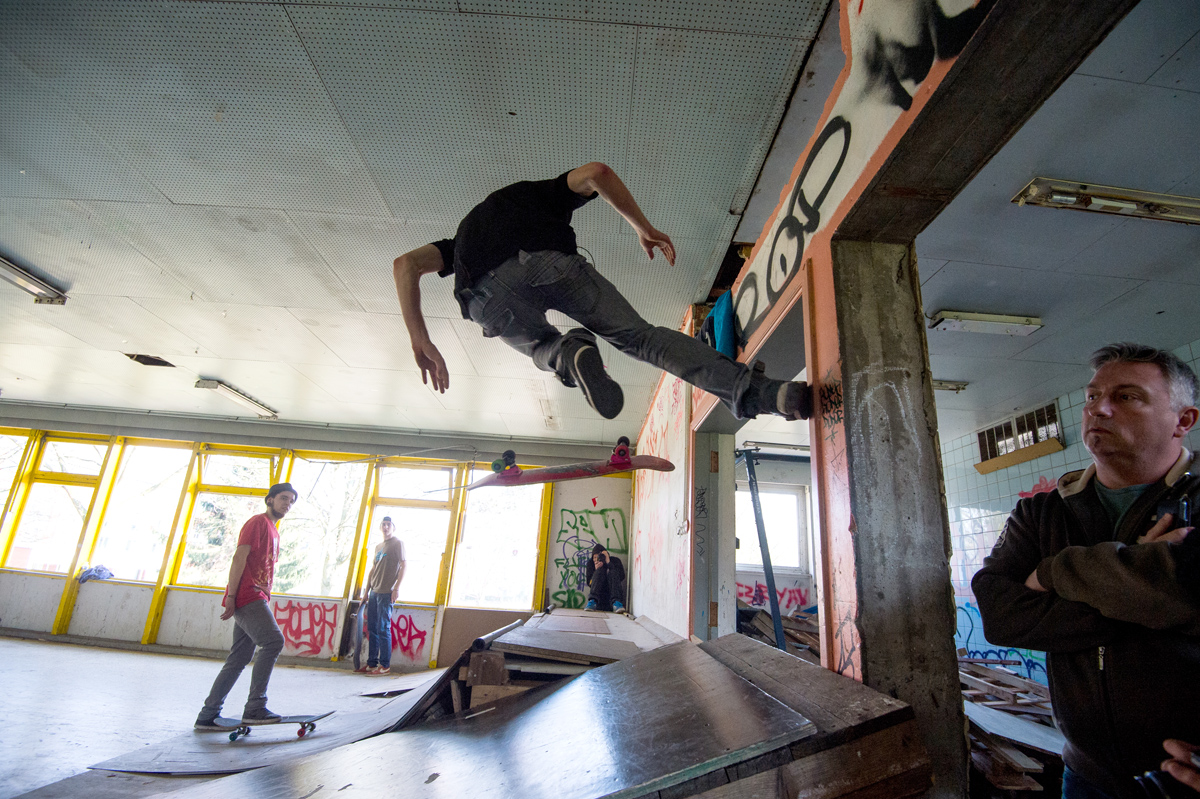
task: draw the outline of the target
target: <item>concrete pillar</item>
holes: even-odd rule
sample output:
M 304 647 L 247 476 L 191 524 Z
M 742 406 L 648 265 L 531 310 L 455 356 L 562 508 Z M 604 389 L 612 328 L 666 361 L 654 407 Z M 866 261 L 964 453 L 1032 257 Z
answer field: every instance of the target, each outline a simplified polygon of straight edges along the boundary
M 962 797 L 968 778 L 968 756 L 954 643 L 955 611 L 949 572 L 950 536 L 944 494 L 934 401 L 914 248 L 910 245 L 835 240 L 831 244 L 836 318 L 842 362 L 846 459 L 852 529 L 848 531 L 854 555 L 861 678 L 865 684 L 912 704 L 934 767 L 935 783 L 931 796 Z

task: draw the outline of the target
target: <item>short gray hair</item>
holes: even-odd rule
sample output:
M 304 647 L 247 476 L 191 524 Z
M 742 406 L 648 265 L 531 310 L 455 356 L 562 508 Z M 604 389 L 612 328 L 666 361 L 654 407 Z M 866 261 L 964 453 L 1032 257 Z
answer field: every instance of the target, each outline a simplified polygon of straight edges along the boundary
M 1200 383 L 1192 369 L 1172 352 L 1130 342 L 1120 342 L 1100 348 L 1091 355 L 1090 364 L 1095 372 L 1108 363 L 1150 363 L 1159 367 L 1168 385 L 1170 398 L 1176 411 L 1196 404 L 1197 396 L 1200 392 Z

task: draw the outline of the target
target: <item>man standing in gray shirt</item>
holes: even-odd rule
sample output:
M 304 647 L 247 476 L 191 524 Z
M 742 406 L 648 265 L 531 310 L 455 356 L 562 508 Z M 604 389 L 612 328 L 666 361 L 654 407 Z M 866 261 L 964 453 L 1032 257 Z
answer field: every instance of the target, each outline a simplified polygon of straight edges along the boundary
M 363 602 L 367 605 L 368 661 L 363 671 L 368 674 L 381 675 L 389 673 L 392 649 L 391 630 L 392 608 L 398 597 L 398 589 L 403 576 L 405 563 L 403 542 L 394 536 L 395 527 L 390 516 L 385 516 L 381 523 L 382 541 L 375 549 L 373 564 L 364 589 Z

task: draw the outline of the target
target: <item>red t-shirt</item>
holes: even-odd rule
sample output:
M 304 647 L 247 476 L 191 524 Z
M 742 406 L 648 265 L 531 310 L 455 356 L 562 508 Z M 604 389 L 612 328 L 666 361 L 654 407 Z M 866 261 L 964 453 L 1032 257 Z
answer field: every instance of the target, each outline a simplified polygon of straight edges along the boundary
M 265 513 L 251 517 L 244 525 L 239 535 L 238 546 L 249 546 L 250 550 L 235 598 L 235 607 L 239 608 L 251 602 L 261 599 L 269 602 L 273 583 L 274 570 L 279 551 L 279 536 L 275 525 Z

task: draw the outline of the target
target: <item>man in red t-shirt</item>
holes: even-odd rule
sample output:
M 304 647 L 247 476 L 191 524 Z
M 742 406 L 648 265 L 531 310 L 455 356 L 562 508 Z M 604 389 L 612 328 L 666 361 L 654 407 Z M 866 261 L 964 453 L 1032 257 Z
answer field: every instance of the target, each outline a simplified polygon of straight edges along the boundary
M 299 495 L 288 482 L 271 486 L 266 497 L 267 512 L 251 517 L 243 526 L 233 558 L 229 580 L 222 602 L 223 607 L 222 620 L 233 619 L 235 624 L 231 650 L 195 723 L 195 729 L 219 731 L 216 721 L 227 695 L 258 648 L 247 701 L 242 717 L 243 722 L 249 724 L 267 724 L 279 722 L 280 716 L 266 709 L 266 690 L 274 665 L 284 646 L 284 638 L 269 606 L 275 566 L 279 551 L 279 537 L 275 524 L 284 517 Z

